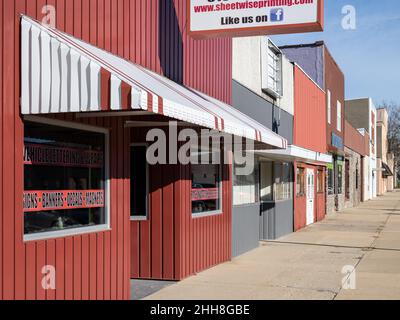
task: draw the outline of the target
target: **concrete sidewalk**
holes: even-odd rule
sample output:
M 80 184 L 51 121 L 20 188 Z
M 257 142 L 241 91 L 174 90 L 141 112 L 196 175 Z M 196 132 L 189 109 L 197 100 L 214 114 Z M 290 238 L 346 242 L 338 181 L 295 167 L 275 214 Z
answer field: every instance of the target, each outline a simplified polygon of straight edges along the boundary
M 225 300 L 286 299 L 400 299 L 400 192 L 394 192 L 363 204 L 359 207 L 328 216 L 325 221 L 313 225 L 301 231 L 272 242 L 263 242 L 260 247 L 227 263 L 220 265 L 161 290 L 145 299 L 221 299 Z M 355 290 L 345 289 L 341 284 L 346 275 L 342 271 L 345 266 L 355 266 Z

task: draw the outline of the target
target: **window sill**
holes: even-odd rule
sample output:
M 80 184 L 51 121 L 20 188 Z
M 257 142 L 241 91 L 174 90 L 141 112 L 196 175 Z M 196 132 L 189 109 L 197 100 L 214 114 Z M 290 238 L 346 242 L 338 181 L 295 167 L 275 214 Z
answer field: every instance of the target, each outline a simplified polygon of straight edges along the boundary
M 192 219 L 196 219 L 208 217 L 221 215 L 224 213 L 221 211 L 216 211 L 212 212 L 203 213 L 193 214 L 192 212 Z
M 24 235 L 23 241 L 25 242 L 40 241 L 45 240 L 49 240 L 61 238 L 65 238 L 69 237 L 82 235 L 87 234 L 103 232 L 111 231 L 112 229 L 107 225 L 98 225 L 100 226 L 87 227 L 72 229 L 68 229 L 64 230 L 47 232 L 32 234 Z
M 130 219 L 130 221 L 147 221 L 149 220 L 148 217 L 149 216 L 131 216 Z

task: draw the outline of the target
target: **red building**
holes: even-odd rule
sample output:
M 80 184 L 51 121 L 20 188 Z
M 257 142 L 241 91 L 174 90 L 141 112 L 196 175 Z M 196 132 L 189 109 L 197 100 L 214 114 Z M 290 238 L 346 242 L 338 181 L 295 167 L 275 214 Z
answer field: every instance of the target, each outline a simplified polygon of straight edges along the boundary
M 309 153 L 313 153 L 314 161 L 295 161 L 295 165 L 294 218 L 295 231 L 301 229 L 308 225 L 325 218 L 326 211 L 325 172 L 327 163 L 332 159 L 325 154 L 327 150 L 326 141 L 326 123 L 320 119 L 326 119 L 325 98 L 326 100 L 325 92 L 297 65 L 295 65 L 294 72 L 295 91 L 294 98 L 294 104 L 295 108 L 294 117 L 294 145 L 304 149 Z
M 186 1 L 68 0 L 2 1 L 0 8 L 1 77 L 0 96 L 0 243 L 0 299 L 130 299 L 130 277 L 149 279 L 180 279 L 231 258 L 231 172 L 229 164 L 205 167 L 179 164 L 148 165 L 144 159 L 148 145 L 144 135 L 152 128 L 164 129 L 169 120 L 179 120 L 179 130 L 194 125 L 256 140 L 258 148 L 284 148 L 287 141 L 227 106 L 231 99 L 231 40 L 225 39 L 195 41 L 186 35 Z M 54 22 L 54 28 L 40 25 L 36 21 Z M 50 288 L 43 285 L 43 279 L 50 281 Z
M 325 120 L 327 152 L 332 155 L 333 159 L 332 163 L 328 165 L 327 188 L 327 214 L 335 211 L 341 211 L 345 205 L 345 170 L 344 147 L 345 115 L 344 111 L 345 85 L 345 77 L 339 66 L 329 51 L 326 45 L 323 41 L 319 41 L 309 44 L 291 45 L 280 47 L 286 56 L 293 61 L 299 64 L 304 71 L 326 92 L 326 115 Z

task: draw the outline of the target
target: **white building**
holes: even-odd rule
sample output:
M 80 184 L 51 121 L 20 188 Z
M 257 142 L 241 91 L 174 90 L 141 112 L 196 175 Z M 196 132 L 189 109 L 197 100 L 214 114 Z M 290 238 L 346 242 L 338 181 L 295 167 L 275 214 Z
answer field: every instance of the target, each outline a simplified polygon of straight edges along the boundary
M 376 172 L 377 168 L 376 148 L 377 144 L 376 125 L 377 127 L 377 110 L 371 98 L 362 98 L 360 99 L 347 100 L 345 106 L 345 111 L 346 119 L 353 127 L 358 128 L 360 132 L 368 131 L 367 132 L 370 138 L 369 149 L 370 150 L 369 157 L 369 166 L 365 166 L 364 177 L 365 177 L 364 182 L 368 184 L 365 189 L 367 191 L 364 197 L 365 201 L 377 197 L 377 176 Z

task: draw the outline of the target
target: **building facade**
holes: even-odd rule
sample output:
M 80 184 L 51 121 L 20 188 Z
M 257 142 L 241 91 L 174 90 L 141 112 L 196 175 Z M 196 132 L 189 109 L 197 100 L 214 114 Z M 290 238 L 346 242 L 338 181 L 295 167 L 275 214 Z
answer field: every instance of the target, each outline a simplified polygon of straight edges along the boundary
M 173 151 L 151 165 L 146 155 L 158 136 L 169 151 L 178 136 L 209 129 L 254 141 L 258 149 L 285 148 L 288 141 L 230 107 L 232 89 L 232 43 L 230 39 L 195 41 L 186 34 L 187 2 L 183 0 L 157 1 L 3 1 L 0 11 L 2 31 L 0 38 L 1 77 L 3 85 L 0 92 L 0 130 L 3 143 L 0 147 L 0 222 L 0 299 L 130 299 L 130 278 L 178 280 L 231 258 L 232 169 L 228 161 L 215 164 L 176 163 Z M 218 158 L 226 153 L 222 146 L 208 151 L 190 149 L 191 158 L 205 154 Z M 55 284 L 48 290 L 42 284 L 43 276 L 54 276 Z
M 377 112 L 377 162 L 377 195 L 380 196 L 384 195 L 387 192 L 393 190 L 393 180 L 388 178 L 393 176 L 393 171 L 392 160 L 389 166 L 389 160 L 390 156 L 388 153 L 388 113 L 386 109 L 378 109 Z
M 369 137 L 364 132 L 364 135 L 345 121 L 345 157 L 345 207 L 348 208 L 357 207 L 363 200 L 365 191 L 364 190 L 366 186 L 363 177 L 363 172 L 366 171 L 365 164 L 365 157 L 368 156 Z
M 291 146 L 293 142 L 294 93 L 294 77 L 293 64 L 284 57 L 276 46 L 266 37 L 233 38 L 233 81 L 232 88 L 233 96 L 232 105 L 237 109 L 253 119 L 258 121 L 286 139 Z M 238 177 L 234 165 L 233 180 L 234 189 L 233 196 L 232 223 L 232 243 L 233 257 L 259 246 L 259 240 L 278 238 L 294 231 L 293 224 L 293 160 L 289 157 L 270 156 L 263 152 L 255 152 L 256 162 L 256 168 L 251 176 L 245 177 Z M 268 66 L 279 65 L 282 75 L 270 73 L 271 79 L 269 84 L 265 77 L 268 72 Z M 268 88 L 273 78 L 273 85 Z M 278 84 L 275 84 L 274 80 L 278 80 Z
M 370 139 L 368 148 L 369 152 L 369 169 L 365 172 L 368 187 L 365 196 L 365 200 L 369 200 L 375 198 L 377 195 L 377 168 L 376 145 L 377 147 L 376 138 L 376 129 L 377 111 L 372 99 L 368 98 L 348 100 L 346 102 L 345 112 L 346 120 L 355 128 L 359 129 L 361 132 L 366 131 L 368 134 Z
M 281 48 L 286 56 L 300 65 L 303 70 L 326 92 L 326 137 L 327 151 L 333 156 L 333 163 L 328 165 L 327 182 L 328 195 L 327 196 L 327 214 L 336 211 L 340 211 L 344 208 L 345 202 L 345 197 L 344 190 L 345 186 L 344 157 L 344 112 L 345 82 L 344 75 L 340 68 L 330 53 L 324 42 L 320 41 L 312 44 L 307 44 L 283 46 Z
M 318 221 L 323 220 L 326 214 L 326 194 L 325 189 L 326 165 L 332 162 L 332 157 L 326 154 L 326 122 L 319 119 L 326 119 L 325 97 L 326 97 L 324 90 L 315 82 L 296 64 L 294 71 L 295 77 L 295 110 L 294 133 L 294 145 L 316 153 L 320 157 L 325 157 L 326 161 L 321 161 L 299 160 L 295 161 L 295 182 L 294 219 L 296 231 L 306 226 Z

